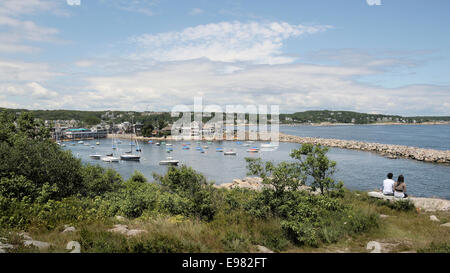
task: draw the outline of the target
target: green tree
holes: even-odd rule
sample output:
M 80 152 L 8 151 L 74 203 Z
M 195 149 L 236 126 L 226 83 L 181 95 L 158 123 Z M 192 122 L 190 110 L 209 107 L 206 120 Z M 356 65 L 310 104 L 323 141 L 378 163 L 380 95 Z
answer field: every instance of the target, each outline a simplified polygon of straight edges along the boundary
M 300 166 L 305 175 L 306 180 L 309 176 L 313 179 L 311 186 L 313 190 L 319 188 L 322 194 L 328 194 L 330 190 L 335 189 L 342 189 L 342 182 L 336 183 L 332 177 L 336 170 L 336 162 L 329 159 L 326 155 L 329 149 L 326 147 L 322 147 L 319 145 L 315 146 L 311 144 L 303 144 L 301 148 L 297 150 L 293 150 L 290 155 L 291 157 L 300 161 Z

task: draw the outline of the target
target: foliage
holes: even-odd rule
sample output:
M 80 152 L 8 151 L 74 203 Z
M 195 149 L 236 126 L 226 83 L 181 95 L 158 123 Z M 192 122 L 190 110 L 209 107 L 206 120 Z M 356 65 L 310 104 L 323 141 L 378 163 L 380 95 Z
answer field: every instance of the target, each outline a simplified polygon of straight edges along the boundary
M 156 174 L 153 175 L 156 181 L 162 185 L 166 190 L 176 195 L 172 198 L 179 199 L 187 199 L 190 203 L 186 207 L 190 208 L 189 211 L 184 211 L 184 214 L 189 214 L 194 215 L 206 220 L 211 220 L 214 216 L 216 209 L 213 203 L 213 195 L 215 191 L 211 185 L 207 183 L 206 178 L 202 175 L 196 172 L 191 168 L 184 165 L 179 168 L 173 167 L 169 167 L 167 173 L 163 176 Z
M 336 162 L 329 160 L 325 153 L 329 152 L 327 147 L 322 147 L 319 145 L 303 144 L 300 149 L 291 151 L 291 157 L 300 161 L 300 167 L 304 174 L 304 178 L 312 177 L 313 179 L 311 186 L 314 192 L 318 187 L 322 194 L 329 194 L 329 191 L 335 189 L 342 190 L 343 184 L 342 182 L 336 183 L 332 177 L 336 170 Z
M 429 246 L 422 248 L 418 250 L 418 253 L 450 253 L 450 245 L 449 243 L 437 242 L 432 242 Z

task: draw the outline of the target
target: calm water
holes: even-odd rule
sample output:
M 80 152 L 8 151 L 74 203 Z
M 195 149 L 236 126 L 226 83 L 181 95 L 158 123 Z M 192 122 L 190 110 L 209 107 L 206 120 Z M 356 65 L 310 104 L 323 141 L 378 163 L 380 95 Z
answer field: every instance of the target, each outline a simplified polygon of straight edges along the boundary
M 90 159 L 89 155 L 95 152 L 104 155 L 112 152 L 110 139 L 102 139 L 100 144 L 93 149 L 85 145 L 68 146 L 64 149 L 71 149 L 74 155 L 80 157 L 84 163 L 99 164 L 106 167 L 111 167 L 115 169 L 126 179 L 130 177 L 134 170 L 140 170 L 146 177 L 151 178 L 153 172 L 161 174 L 166 172 L 167 166 L 159 165 L 159 161 L 165 159 L 170 156 L 204 174 L 210 181 L 214 181 L 218 184 L 230 182 L 235 178 L 246 178 L 245 157 L 260 157 L 264 160 L 278 162 L 289 159 L 289 152 L 299 147 L 299 144 L 289 143 L 281 143 L 277 150 L 273 151 L 261 152 L 256 154 L 245 152 L 248 148 L 231 141 L 215 142 L 208 144 L 202 141 L 201 146 L 208 145 L 209 149 L 203 154 L 196 150 L 197 143 L 191 141 L 191 150 L 182 150 L 182 142 L 167 142 L 173 144 L 173 153 L 167 154 L 165 145 L 158 146 L 141 142 L 142 153 L 140 162 L 105 163 L 99 160 Z M 393 172 L 396 178 L 399 174 L 404 174 L 408 187 L 408 191 L 411 195 L 428 197 L 433 196 L 450 199 L 450 166 L 427 163 L 403 159 L 388 159 L 372 153 L 340 149 L 330 149 L 329 157 L 337 162 L 338 170 L 334 178 L 343 180 L 346 187 L 351 189 L 370 190 L 381 187 L 382 182 L 387 172 Z M 237 156 L 225 156 L 221 153 L 216 151 L 217 147 L 232 148 L 237 152 Z M 130 149 L 127 141 L 123 141 L 118 150 L 119 155 Z M 251 146 L 259 146 L 258 142 Z
M 443 150 L 450 150 L 450 125 L 358 125 L 326 126 L 302 126 L 291 127 L 285 126 L 280 126 L 280 132 L 293 135 L 305 137 L 313 137 L 330 138 L 371 142 L 387 144 L 392 144 Z

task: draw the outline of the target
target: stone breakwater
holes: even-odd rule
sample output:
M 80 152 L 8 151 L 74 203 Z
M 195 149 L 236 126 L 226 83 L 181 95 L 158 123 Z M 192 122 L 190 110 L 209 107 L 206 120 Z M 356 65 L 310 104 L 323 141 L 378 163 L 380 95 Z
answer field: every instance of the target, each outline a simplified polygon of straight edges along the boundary
M 302 137 L 279 133 L 279 141 L 303 144 L 307 143 L 312 144 L 336 148 L 348 149 L 365 151 L 369 152 L 373 152 L 392 159 L 403 158 L 427 162 L 446 164 L 450 164 L 450 150 L 441 150 L 427 149 L 400 145 L 373 143 L 350 140 L 330 139 L 324 138 Z M 134 134 L 133 139 L 145 141 L 152 140 L 176 141 L 177 139 L 170 136 L 164 137 L 149 137 L 135 136 Z M 109 134 L 107 138 L 112 138 L 131 139 L 132 136 L 128 134 L 119 134 L 113 135 Z M 258 141 L 269 142 L 271 138 L 270 134 L 262 134 L 260 133 L 258 137 Z M 234 137 L 234 140 L 244 141 L 249 140 L 248 133 L 242 138 Z M 203 139 L 204 140 L 219 141 L 228 140 L 224 134 L 223 138 Z
M 372 152 L 374 152 L 392 159 L 399 158 L 404 158 L 427 162 L 450 164 L 450 150 L 437 150 L 420 148 L 400 145 L 373 143 L 349 140 L 329 139 L 324 138 L 302 137 L 289 135 L 280 133 L 279 138 L 280 142 L 289 142 L 303 144 L 307 143 L 316 145 L 319 144 L 323 146 L 338 148 L 357 150 Z

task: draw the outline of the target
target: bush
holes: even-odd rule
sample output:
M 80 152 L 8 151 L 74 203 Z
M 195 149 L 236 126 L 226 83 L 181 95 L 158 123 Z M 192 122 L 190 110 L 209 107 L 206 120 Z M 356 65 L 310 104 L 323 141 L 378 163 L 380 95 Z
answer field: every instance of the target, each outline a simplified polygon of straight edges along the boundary
M 432 242 L 428 247 L 422 248 L 418 250 L 418 253 L 450 253 L 450 244 L 448 243 L 436 242 Z
M 81 173 L 82 173 L 83 184 L 84 186 L 82 190 L 83 195 L 93 197 L 112 191 L 116 189 L 120 186 L 123 181 L 121 176 L 115 170 L 109 169 L 105 169 L 98 165 L 95 166 L 91 165 L 83 166 Z
M 207 183 L 206 178 L 189 167 L 183 165 L 180 168 L 170 167 L 165 175 L 161 176 L 157 174 L 153 175 L 156 181 L 160 183 L 164 189 L 174 195 L 167 198 L 182 202 L 177 203 L 182 206 L 171 206 L 171 209 L 176 209 L 178 215 L 179 214 L 195 216 L 208 221 L 212 220 L 217 210 L 217 209 L 213 201 L 213 196 L 216 191 L 211 185 Z M 183 206 L 183 211 L 178 211 Z
M 0 180 L 0 196 L 7 198 L 15 198 L 21 200 L 26 197 L 30 198 L 33 200 L 38 196 L 38 190 L 36 186 L 32 181 L 21 175 L 10 174 L 10 177 L 2 177 Z
M 105 231 L 90 231 L 83 228 L 80 233 L 80 239 L 79 241 L 82 249 L 80 250 L 84 253 L 125 253 L 129 251 L 127 240 L 123 235 L 111 232 Z

